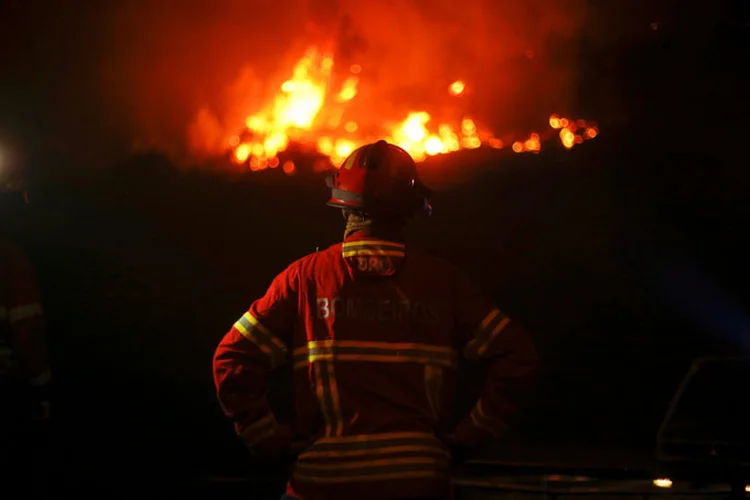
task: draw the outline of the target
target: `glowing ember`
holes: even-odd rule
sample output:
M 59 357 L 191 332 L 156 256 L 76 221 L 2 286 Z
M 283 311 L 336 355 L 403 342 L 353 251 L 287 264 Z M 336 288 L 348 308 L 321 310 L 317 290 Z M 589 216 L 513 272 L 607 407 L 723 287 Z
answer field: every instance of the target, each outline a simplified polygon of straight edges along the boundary
M 554 129 L 559 129 L 559 136 L 562 143 L 567 149 L 571 149 L 575 145 L 580 144 L 586 140 L 593 139 L 599 134 L 599 130 L 595 122 L 590 122 L 580 119 L 575 121 L 560 117 L 557 115 L 552 115 L 549 120 L 550 126 Z
M 459 80 L 452 83 L 449 88 L 449 91 L 452 95 L 457 96 L 463 93 L 465 89 L 465 83 Z
M 653 484 L 658 487 L 665 488 L 669 488 L 672 486 L 673 482 L 668 478 L 659 478 L 653 480 Z
M 383 138 L 406 149 L 418 162 L 427 157 L 486 146 L 497 149 L 505 147 L 504 143 L 470 117 L 466 116 L 454 123 L 434 120 L 429 112 L 420 109 L 410 112 L 399 121 L 386 121 L 374 128 L 361 117 L 352 116 L 350 104 L 358 97 L 362 74 L 367 71 L 358 64 L 351 65 L 345 75 L 335 74 L 333 55 L 312 48 L 295 64 L 290 78 L 280 84 L 278 93 L 267 105 L 245 119 L 245 131 L 230 138 L 226 147 L 231 150 L 234 163 L 248 165 L 252 171 L 278 167 L 280 163 L 277 155 L 292 143 L 311 147 L 329 158 L 333 166 L 339 166 L 348 155 L 360 145 Z M 556 131 L 563 146 L 569 149 L 597 136 L 599 131 L 595 123 L 552 115 L 549 119 L 550 130 L 545 133 L 532 133 L 526 138 L 510 143 L 512 151 L 519 153 L 540 151 L 545 140 Z M 452 96 L 461 96 L 466 90 L 466 82 L 457 79 L 448 86 L 447 93 Z M 295 172 L 295 165 L 288 160 L 280 166 L 284 172 L 291 175 Z

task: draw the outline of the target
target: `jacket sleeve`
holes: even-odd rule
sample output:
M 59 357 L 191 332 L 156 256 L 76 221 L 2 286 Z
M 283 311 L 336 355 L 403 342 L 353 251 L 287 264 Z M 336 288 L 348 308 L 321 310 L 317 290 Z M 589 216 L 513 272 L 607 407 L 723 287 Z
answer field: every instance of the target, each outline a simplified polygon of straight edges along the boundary
M 11 249 L 10 254 L 10 265 L 7 271 L 7 281 L 5 293 L 6 316 L 10 327 L 11 336 L 10 343 L 20 362 L 22 369 L 32 386 L 43 387 L 47 385 L 51 377 L 43 311 L 41 304 L 34 271 L 31 263 L 26 255 L 18 249 Z
M 266 396 L 268 388 L 268 371 L 286 363 L 288 349 L 297 315 L 297 289 L 296 274 L 292 268 L 288 268 L 274 279 L 264 296 L 252 303 L 248 311 L 240 317 L 222 339 L 214 354 L 213 363 L 214 382 L 221 407 L 226 416 L 233 421 L 236 432 L 249 448 L 262 447 L 264 441 L 274 436 L 278 426 Z
M 459 423 L 455 431 L 456 439 L 466 444 L 472 444 L 486 438 L 500 436 L 508 426 L 509 420 L 517 411 L 517 398 L 527 390 L 537 363 L 537 354 L 531 339 L 520 325 L 509 318 L 475 287 L 465 275 L 459 273 L 456 285 L 456 329 L 463 354 L 469 360 L 487 362 L 488 368 L 480 397 L 468 416 Z

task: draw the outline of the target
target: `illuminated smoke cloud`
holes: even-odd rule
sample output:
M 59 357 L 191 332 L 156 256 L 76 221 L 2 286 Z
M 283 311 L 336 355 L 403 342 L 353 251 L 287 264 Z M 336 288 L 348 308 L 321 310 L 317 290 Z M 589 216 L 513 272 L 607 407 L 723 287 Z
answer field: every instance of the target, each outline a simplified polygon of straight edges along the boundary
M 211 2 L 130 0 L 111 10 L 101 26 L 107 56 L 101 68 L 101 77 L 114 117 L 128 129 L 134 148 L 159 148 L 183 162 L 231 152 L 233 142 L 247 130 L 247 118 L 273 108 L 281 87 L 310 48 L 332 56 L 333 64 L 322 109 L 315 120 L 314 146 L 328 138 L 335 142 L 336 134 L 326 134 L 337 106 L 331 95 L 345 96 L 348 77 L 351 97 L 338 126 L 343 130 L 357 128 L 357 132 L 348 132 L 354 139 L 391 134 L 408 119 L 417 124 L 429 114 L 428 133 L 441 138 L 440 125 L 449 122 L 460 143 L 464 125 L 474 126 L 483 139 L 509 142 L 503 134 L 514 131 L 526 145 L 531 125 L 544 126 L 551 113 L 566 111 L 575 79 L 575 59 L 569 51 L 559 50 L 578 34 L 584 13 L 583 1 L 542 1 L 470 0 L 459 2 L 442 0 L 363 2 L 356 0 L 294 0 L 290 2 L 227 0 Z M 440 146 L 433 140 L 426 148 L 433 152 Z M 445 150 L 447 132 L 440 147 Z

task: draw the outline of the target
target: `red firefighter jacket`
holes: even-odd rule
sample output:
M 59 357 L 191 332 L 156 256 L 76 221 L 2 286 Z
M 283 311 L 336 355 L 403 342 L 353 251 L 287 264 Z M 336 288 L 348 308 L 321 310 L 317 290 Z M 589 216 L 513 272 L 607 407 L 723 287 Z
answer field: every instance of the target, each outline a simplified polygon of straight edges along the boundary
M 285 365 L 293 367 L 295 418 L 291 425 L 295 437 L 310 438 L 312 444 L 299 455 L 292 472 L 289 491 L 306 500 L 346 498 L 393 498 L 441 495 L 448 491 L 450 455 L 443 438 L 452 433 L 459 442 L 470 443 L 502 433 L 515 409 L 512 394 L 526 381 L 536 365 L 536 352 L 525 332 L 475 289 L 464 274 L 445 261 L 397 242 L 378 239 L 358 232 L 343 242 L 294 262 L 274 279 L 265 296 L 255 301 L 224 337 L 214 355 L 214 376 L 219 400 L 226 415 L 234 421 L 237 433 L 251 449 L 260 450 L 277 440 L 279 426 L 266 398 L 268 370 Z M 470 414 L 453 429 L 449 428 L 449 416 L 455 388 L 454 371 L 458 355 L 491 361 L 483 392 Z
M 43 314 L 32 266 L 25 253 L 14 245 L 0 241 L 0 376 L 14 376 L 22 373 L 34 386 L 43 386 L 50 380 L 50 374 L 46 341 L 44 331 Z

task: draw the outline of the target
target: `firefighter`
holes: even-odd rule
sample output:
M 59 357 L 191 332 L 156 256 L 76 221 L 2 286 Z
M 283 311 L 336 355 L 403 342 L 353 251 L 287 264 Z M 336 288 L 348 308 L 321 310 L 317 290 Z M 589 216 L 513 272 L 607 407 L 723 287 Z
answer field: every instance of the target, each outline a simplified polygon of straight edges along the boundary
M 42 308 L 32 265 L 26 253 L 10 239 L 6 231 L 0 231 L 0 409 L 0 457 L 6 471 L 20 467 L 20 472 L 31 472 L 35 465 L 24 463 L 31 457 L 19 458 L 30 443 L 22 440 L 31 437 L 25 431 L 33 427 L 40 431 L 50 419 L 49 387 L 51 379 Z M 0 219 L 5 223 L 11 218 L 9 212 L 25 205 L 28 199 L 24 188 L 17 175 L 12 178 L 0 178 Z
M 406 151 L 383 140 L 356 149 L 328 181 L 332 193 L 328 205 L 342 210 L 347 223 L 343 242 L 297 260 L 274 279 L 264 296 L 253 302 L 220 342 L 213 359 L 214 379 L 220 404 L 242 441 L 258 456 L 277 457 L 297 452 L 285 498 L 300 498 L 304 500 L 442 498 L 450 496 L 450 449 L 456 445 L 470 445 L 502 435 L 516 409 L 516 394 L 525 388 L 536 363 L 536 351 L 526 332 L 482 295 L 459 269 L 404 242 L 405 223 L 419 211 L 432 211 L 427 199 L 430 191 L 419 181 L 414 160 Z M 450 419 L 458 356 L 489 363 L 483 390 L 469 414 L 453 426 Z M 293 369 L 294 417 L 290 424 L 277 421 L 267 399 L 267 372 L 284 365 Z

